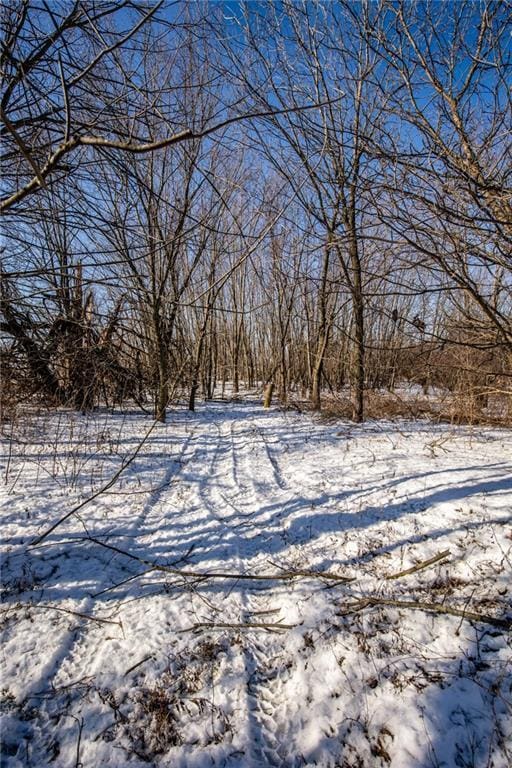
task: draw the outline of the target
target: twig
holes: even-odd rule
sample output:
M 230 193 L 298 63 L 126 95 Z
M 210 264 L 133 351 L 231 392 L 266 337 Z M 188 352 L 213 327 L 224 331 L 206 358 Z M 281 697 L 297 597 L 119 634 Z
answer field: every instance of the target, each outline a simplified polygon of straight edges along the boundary
M 186 578 L 205 579 L 227 579 L 246 580 L 269 581 L 287 581 L 299 577 L 327 579 L 339 582 L 350 582 L 355 579 L 339 575 L 325 572 L 315 571 L 299 571 L 283 570 L 277 573 L 261 574 L 254 574 L 230 572 L 200 572 L 174 568 L 170 566 L 162 565 L 138 556 L 132 553 L 110 544 L 101 541 L 89 535 L 87 539 L 98 545 L 106 548 L 135 560 L 155 570 Z
M 89 595 L 93 598 L 100 596 L 121 586 L 127 583 L 150 573 L 155 569 L 150 568 L 146 570 L 132 575 L 123 580 L 95 593 Z
M 58 520 L 48 529 L 41 535 L 34 540 L 30 545 L 32 547 L 39 545 L 45 538 L 70 517 L 113 486 L 122 473 L 134 460 L 144 445 L 159 422 L 155 420 L 145 434 L 133 453 L 129 456 L 127 460 L 123 462 L 120 468 L 107 483 L 89 497 L 78 504 Z
M 339 615 L 345 615 L 365 609 L 381 605 L 414 610 L 420 610 L 442 614 L 447 614 L 457 616 L 469 621 L 475 621 L 489 624 L 504 629 L 508 630 L 512 629 L 512 619 L 502 619 L 484 614 L 480 614 L 470 611 L 462 610 L 454 608 L 437 603 L 432 603 L 417 601 L 405 601 L 392 599 L 367 597 L 346 605 L 345 608 Z
M 63 68 L 61 56 L 59 54 L 58 58 L 60 75 L 63 94 L 63 98 L 65 111 L 65 124 L 63 140 L 65 144 L 69 139 L 70 135 L 71 118 L 68 91 Z
M 74 715 L 66 712 L 65 716 L 70 717 L 77 723 L 78 727 L 78 736 L 76 750 L 76 757 L 75 764 L 74 768 L 83 768 L 83 764 L 80 758 L 81 741 L 84 722 L 84 718 L 78 718 Z
M 471 601 L 476 590 L 476 586 L 472 591 L 470 596 L 467 598 L 464 609 L 464 613 L 465 613 L 466 607 L 470 602 Z M 459 636 L 461 627 L 464 620 L 464 616 L 462 616 L 460 620 L 459 624 L 455 632 L 455 636 Z
M 154 655 L 153 654 L 149 654 L 141 660 L 129 668 L 124 674 L 125 677 L 130 673 L 146 662 L 152 659 L 154 659 Z
M 30 607 L 46 609 L 50 609 L 70 614 L 88 620 L 102 624 L 109 624 L 118 626 L 122 629 L 122 624 L 120 620 L 117 621 L 109 619 L 105 619 L 93 616 L 79 612 L 59 607 L 49 604 L 32 604 Z
M 104 728 L 93 738 L 93 742 L 97 742 L 107 731 L 117 724 L 117 720 L 115 719 L 114 721 L 110 723 Z
M 273 565 L 278 568 L 284 577 L 299 576 L 305 577 L 322 578 L 338 582 L 342 582 L 349 583 L 355 581 L 355 577 L 346 577 L 341 575 L 328 572 L 324 572 L 308 570 L 287 570 L 272 561 L 268 561 Z
M 121 621 L 117 621 L 108 619 L 104 619 L 68 609 L 52 605 L 51 604 L 20 603 L 4 610 L 5 614 L 11 610 L 22 608 L 48 609 L 69 614 L 88 620 L 103 624 L 112 624 L 122 628 Z
M 260 615 L 264 615 L 277 614 L 281 611 L 280 607 L 275 609 L 259 610 L 255 610 L 247 611 L 253 616 Z
M 270 631 L 281 631 L 293 629 L 298 625 L 292 625 L 279 623 L 258 623 L 254 622 L 236 623 L 218 623 L 200 622 L 181 630 L 178 630 L 178 633 L 182 633 L 191 631 L 195 631 L 199 629 L 222 629 L 226 628 L 252 630 L 253 629 L 264 629 Z
M 77 720 L 79 729 L 77 742 L 76 759 L 75 768 L 83 768 L 83 764 L 80 759 L 80 751 L 82 734 L 84 723 L 84 719 L 80 717 L 80 721 Z
M 152 565 L 151 567 L 139 573 L 134 574 L 119 582 L 96 593 L 91 594 L 91 597 L 97 597 L 117 588 L 131 581 L 148 574 L 155 570 L 155 569 Z M 185 562 L 195 547 L 195 544 L 192 544 L 184 555 L 168 565 L 172 566 L 181 562 Z M 82 540 L 86 541 L 89 539 L 84 539 Z
M 436 563 L 441 560 L 443 560 L 451 554 L 450 550 L 444 550 L 431 558 L 427 560 L 423 561 L 412 567 L 393 574 L 386 575 L 385 578 L 389 580 L 397 579 L 403 576 L 411 574 L 421 570 L 427 567 Z
M 11 134 L 22 154 L 34 171 L 37 182 L 41 187 L 46 186 L 44 178 L 40 169 L 34 160 L 29 150 L 21 138 L 12 124 L 1 106 L 0 107 L 0 117 Z

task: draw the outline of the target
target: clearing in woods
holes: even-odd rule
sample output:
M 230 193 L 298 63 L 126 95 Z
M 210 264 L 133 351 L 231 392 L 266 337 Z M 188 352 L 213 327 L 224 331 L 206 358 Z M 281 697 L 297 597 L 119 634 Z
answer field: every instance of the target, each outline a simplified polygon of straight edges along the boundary
M 140 414 L 31 414 L 4 443 L 2 496 L 3 588 L 2 766 L 167 766 L 187 768 L 209 766 L 394 766 L 489 766 L 505 768 L 511 764 L 511 581 L 512 435 L 506 430 L 388 421 L 356 425 L 263 407 L 251 401 L 211 403 L 193 413 L 173 411 L 167 424 L 158 424 L 113 486 L 86 505 L 34 547 L 30 544 L 68 511 L 106 484 L 133 452 L 152 423 Z

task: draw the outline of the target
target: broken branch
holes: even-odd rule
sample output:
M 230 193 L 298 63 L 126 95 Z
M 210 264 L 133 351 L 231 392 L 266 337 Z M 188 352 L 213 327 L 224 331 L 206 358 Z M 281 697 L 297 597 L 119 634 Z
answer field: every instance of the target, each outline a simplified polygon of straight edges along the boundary
M 288 581 L 298 577 L 326 579 L 338 582 L 352 582 L 353 578 L 325 572 L 301 570 L 300 571 L 284 570 L 277 573 L 261 574 L 256 574 L 229 572 L 200 572 L 174 568 L 170 566 L 162 565 L 133 554 L 114 545 L 108 544 L 88 535 L 87 540 L 139 562 L 155 570 L 187 578 L 202 579 L 224 579 L 270 581 Z
M 280 631 L 289 630 L 294 628 L 298 625 L 293 625 L 278 623 L 257 623 L 253 622 L 239 623 L 217 623 L 201 622 L 179 631 L 179 633 L 194 631 L 201 629 L 222 629 L 226 628 L 251 630 L 252 629 L 264 629 L 270 631 Z
M 450 550 L 444 550 L 433 557 L 427 560 L 423 561 L 412 567 L 393 574 L 386 575 L 385 578 L 389 580 L 397 579 L 403 576 L 412 574 L 438 562 L 443 560 L 451 554 Z
M 502 619 L 492 616 L 450 607 L 443 604 L 417 601 L 407 601 L 392 599 L 367 597 L 346 605 L 345 609 L 339 615 L 343 616 L 369 608 L 377 606 L 387 606 L 406 609 L 419 610 L 441 614 L 447 614 L 457 616 L 469 621 L 473 621 L 485 623 L 504 629 L 508 630 L 512 629 L 512 619 Z

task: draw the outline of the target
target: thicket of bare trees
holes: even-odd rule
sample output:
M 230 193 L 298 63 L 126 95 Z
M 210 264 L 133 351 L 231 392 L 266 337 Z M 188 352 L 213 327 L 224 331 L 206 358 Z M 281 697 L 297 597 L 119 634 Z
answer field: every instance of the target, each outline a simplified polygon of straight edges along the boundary
M 376 392 L 395 392 L 406 382 L 461 396 L 467 415 L 511 414 L 512 320 L 511 6 L 502 2 L 418 3 L 293 2 L 232 4 L 79 0 L 68 4 L 8 2 L 2 6 L 2 131 L 3 225 L 1 351 L 4 406 L 37 396 L 52 404 L 84 409 L 133 401 L 164 422 L 168 404 L 183 396 L 193 411 L 197 400 L 274 382 L 281 403 L 300 398 L 319 410 L 326 394 L 350 397 L 349 416 L 360 422 Z

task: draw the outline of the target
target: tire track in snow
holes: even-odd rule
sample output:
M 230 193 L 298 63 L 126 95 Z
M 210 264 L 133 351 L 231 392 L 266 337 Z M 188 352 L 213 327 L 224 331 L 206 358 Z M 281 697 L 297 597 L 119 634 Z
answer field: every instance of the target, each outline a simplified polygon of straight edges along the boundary
M 220 456 L 230 449 L 226 444 L 226 437 L 221 428 L 216 422 L 212 420 L 208 431 L 209 443 L 214 443 L 209 458 L 207 449 L 205 459 L 209 459 L 207 469 L 203 470 L 197 484 L 198 495 L 203 505 L 205 512 L 215 519 L 220 526 L 228 526 L 226 516 L 221 514 L 221 508 L 227 503 L 233 507 L 231 503 L 217 487 L 222 483 L 222 478 L 231 473 L 231 465 L 228 461 L 228 469 L 222 466 L 226 463 Z M 201 472 L 201 468 L 197 467 L 197 471 Z M 220 495 L 220 501 L 215 497 Z
M 275 644 L 275 637 L 258 630 L 244 633 L 242 637 L 241 650 L 245 682 L 245 691 L 241 698 L 245 703 L 245 712 L 248 765 L 253 768 L 274 767 L 291 768 L 295 764 L 289 752 L 286 740 L 283 736 L 287 719 L 288 704 L 284 686 L 289 673 L 278 653 L 270 650 Z M 254 519 L 253 527 L 259 530 L 261 523 L 258 508 L 274 501 L 276 487 L 281 491 L 288 490 L 257 419 L 250 417 L 244 421 L 234 420 L 230 426 L 232 441 L 231 461 L 233 469 L 232 476 L 245 490 L 245 496 L 252 499 L 255 509 L 242 515 Z M 233 616 L 233 621 L 242 623 L 267 621 L 271 623 L 279 620 L 279 607 L 266 591 L 242 581 L 238 588 L 238 616 Z M 254 545 L 251 539 L 239 535 L 237 542 L 237 566 L 241 572 L 254 554 Z M 270 465 L 272 483 L 257 483 L 254 479 L 255 471 L 266 476 L 266 468 Z
M 286 669 L 280 667 L 281 661 L 278 653 L 271 653 L 269 647 L 276 641 L 268 634 L 262 639 L 261 630 L 243 632 L 239 647 L 243 684 L 243 689 L 237 699 L 246 710 L 238 714 L 246 724 L 245 737 L 245 764 L 250 768 L 290 768 L 294 765 L 288 752 L 285 739 L 280 738 L 284 732 L 287 721 L 287 713 L 288 705 L 284 688 L 286 678 Z M 246 582 L 239 582 L 236 599 L 231 603 L 231 619 L 232 623 L 266 622 L 272 623 L 279 619 L 279 608 L 270 603 L 275 603 L 275 597 L 270 597 L 262 587 L 251 586 Z M 244 554 L 243 546 L 238 549 L 236 566 L 241 571 L 244 566 Z
M 237 484 L 235 501 L 230 504 L 237 509 L 239 516 L 247 521 L 242 524 L 248 528 L 252 527 L 259 532 L 267 528 L 268 522 L 273 528 L 276 509 L 280 506 L 285 507 L 295 495 L 294 490 L 289 487 L 284 480 L 276 457 L 269 444 L 273 437 L 266 438 L 264 431 L 266 424 L 262 426 L 255 415 L 249 413 L 246 418 L 234 420 L 230 426 L 232 437 L 232 455 L 233 475 Z
M 63 638 L 46 664 L 35 682 L 29 687 L 29 694 L 49 685 L 66 685 L 71 680 L 81 679 L 86 675 L 94 677 L 98 671 L 98 659 L 102 659 L 106 640 L 113 641 L 112 649 L 118 646 L 117 636 L 112 637 L 112 628 L 105 629 L 79 618 L 71 621 L 77 625 L 72 633 L 62 633 Z M 123 534 L 137 534 L 137 542 L 143 547 L 147 538 L 153 536 L 154 532 L 144 530 L 149 521 L 165 519 L 169 514 L 170 501 L 175 497 L 176 493 L 180 493 L 179 508 L 184 505 L 182 484 L 172 485 L 173 478 L 181 475 L 189 464 L 193 467 L 202 466 L 201 458 L 205 450 L 203 446 L 197 443 L 198 438 L 203 437 L 205 433 L 200 424 L 190 426 L 185 424 L 186 434 L 177 456 L 169 456 L 169 465 L 158 489 L 150 493 L 139 514 L 133 517 L 129 529 L 124 528 Z M 95 615 L 93 598 L 89 597 L 77 603 L 75 600 L 70 608 L 86 614 Z M 208 465 L 209 470 L 218 462 L 218 445 L 211 455 L 211 459 Z M 112 598 L 110 602 L 111 613 L 115 614 L 122 601 Z M 78 698 L 76 703 L 70 700 L 71 711 L 79 712 L 76 708 L 79 704 Z M 146 460 L 151 462 L 152 458 L 148 453 Z M 66 619 L 60 619 L 63 626 Z M 115 536 L 115 530 L 110 535 Z M 103 616 L 103 610 L 98 615 Z
M 235 556 L 235 548 L 240 545 L 244 548 L 246 561 L 259 553 L 268 552 L 271 544 L 277 535 L 281 545 L 282 533 L 281 519 L 283 511 L 295 496 L 295 492 L 284 491 L 271 480 L 262 482 L 254 478 L 265 474 L 269 461 L 267 451 L 262 440 L 258 438 L 260 427 L 255 419 L 248 414 L 247 418 L 235 418 L 224 428 L 214 421 L 209 425 L 209 435 L 215 432 L 214 447 L 209 455 L 209 462 L 201 472 L 202 479 L 198 484 L 198 491 L 203 512 L 216 522 L 218 530 L 214 533 L 224 540 L 224 552 L 229 551 Z
M 231 547 L 231 565 L 234 571 L 243 573 L 254 554 L 254 542 L 250 537 L 251 529 L 260 531 L 259 507 L 272 503 L 276 490 L 286 490 L 278 467 L 263 436 L 257 420 L 249 416 L 245 419 L 234 419 L 227 425 L 219 424 L 214 418 L 206 427 L 207 441 L 211 446 L 199 460 L 197 490 L 205 514 L 217 522 L 221 535 Z M 245 723 L 245 764 L 250 768 L 257 768 L 294 765 L 282 735 L 286 719 L 287 705 L 284 687 L 286 676 L 279 653 L 269 653 L 269 644 L 274 638 L 269 635 L 262 639 L 260 631 L 243 633 L 237 651 L 241 662 L 234 665 L 242 671 L 242 689 L 236 699 L 244 710 L 238 714 Z M 235 585 L 223 603 L 223 620 L 234 623 L 278 621 L 279 607 L 273 604 L 264 587 L 242 581 Z M 265 474 L 270 470 L 272 483 L 257 483 L 254 478 L 255 471 Z M 245 536 L 239 531 L 244 528 Z
M 140 514 L 134 523 L 134 528 L 138 527 L 140 523 L 147 519 L 150 515 L 154 514 L 157 507 L 161 506 L 164 497 L 167 504 L 169 501 L 169 496 L 173 497 L 175 490 L 172 483 L 174 478 L 178 478 L 182 472 L 183 468 L 192 461 L 199 450 L 198 446 L 192 444 L 197 440 L 198 424 L 193 424 L 190 430 L 186 429 L 187 435 L 177 456 L 175 458 L 170 457 L 169 466 L 165 474 L 162 482 L 160 486 L 157 490 L 151 492 Z M 191 447 L 192 445 L 192 451 L 188 454 Z
M 224 432 L 216 422 L 211 422 L 215 432 L 215 447 L 212 453 L 205 480 L 198 489 L 204 503 L 205 510 L 230 532 L 240 526 L 240 519 L 254 516 L 255 510 L 244 511 L 239 501 L 240 497 L 245 495 L 244 490 L 246 483 L 247 472 L 242 471 L 237 454 L 240 449 L 236 441 L 237 434 L 234 429 L 234 422 L 230 424 L 229 429 Z M 227 505 L 232 510 L 232 514 L 222 514 L 222 510 Z M 225 480 L 231 477 L 231 483 L 227 486 Z
M 284 481 L 278 461 L 269 444 L 269 439 L 262 434 L 262 427 L 249 415 L 245 418 L 234 418 L 225 429 L 214 420 L 210 423 L 207 434 L 214 446 L 207 456 L 208 463 L 206 468 L 196 468 L 201 477 L 198 481 L 198 495 L 206 511 L 230 532 L 239 527 L 261 527 L 264 522 L 260 511 L 269 508 L 271 516 L 277 500 L 282 499 L 283 507 L 295 494 Z M 226 506 L 230 511 L 226 515 Z
M 187 456 L 190 448 L 197 438 L 198 425 L 194 424 L 190 430 L 185 424 L 186 436 L 176 457 L 169 454 L 168 464 L 163 477 L 157 487 L 153 489 L 149 489 L 145 492 L 141 489 L 137 489 L 137 493 L 147 493 L 146 501 L 141 504 L 140 511 L 135 515 L 130 517 L 130 524 L 123 523 L 122 536 L 127 537 L 135 536 L 140 539 L 152 534 L 152 530 L 144 532 L 144 527 L 152 518 L 156 518 L 155 523 L 166 517 L 166 513 L 161 511 L 164 504 L 168 504 L 169 500 L 177 491 L 182 490 L 174 482 L 182 473 L 184 466 L 191 460 L 198 449 L 194 445 L 191 455 Z M 154 455 L 150 452 L 143 455 L 146 464 L 154 461 Z M 136 466 L 128 478 L 136 480 L 139 470 Z M 116 536 L 116 529 L 109 531 L 109 535 Z M 147 469 L 144 466 L 143 472 Z
M 252 638 L 248 638 L 243 650 L 247 677 L 248 731 L 251 759 L 254 766 L 271 766 L 277 768 L 290 768 L 301 763 L 295 759 L 289 748 L 288 728 L 290 703 L 286 690 L 286 683 L 290 677 L 290 671 L 280 655 L 269 653 L 269 641 L 260 640 L 255 633 Z
M 277 635 L 258 630 L 243 632 L 239 646 L 243 673 L 243 688 L 238 699 L 246 709 L 240 715 L 246 723 L 245 736 L 246 764 L 251 768 L 290 768 L 303 763 L 296 763 L 289 747 L 289 728 L 291 704 L 286 691 L 286 684 L 291 674 L 291 663 L 286 665 L 284 649 Z M 277 623 L 281 617 L 275 594 L 271 596 L 263 587 L 251 587 L 244 583 L 239 589 L 239 616 L 232 620 L 242 623 L 257 622 Z
M 240 496 L 245 497 L 248 478 L 254 495 L 256 490 L 251 475 L 250 465 L 246 456 L 247 430 L 245 422 L 240 429 L 239 419 L 229 423 L 229 430 L 224 435 L 218 426 L 218 442 L 224 446 L 221 467 L 211 464 L 211 478 L 231 478 L 231 499 L 216 486 L 209 500 L 211 513 L 233 532 L 234 555 L 233 564 L 235 572 L 243 572 L 246 568 L 246 561 L 252 554 L 249 542 L 241 534 L 233 531 L 243 526 L 253 527 L 251 520 L 256 514 L 255 510 L 243 511 L 239 503 Z M 251 633 L 243 633 L 236 650 L 240 661 L 234 665 L 241 670 L 241 689 L 236 699 L 243 708 L 238 717 L 245 723 L 244 764 L 249 768 L 279 765 L 275 739 L 271 735 L 271 728 L 264 720 L 270 717 L 261 710 L 257 680 L 259 662 L 254 651 Z M 237 583 L 225 604 L 224 618 L 235 624 L 253 620 L 257 611 L 260 621 L 265 611 L 269 611 L 269 599 L 266 595 L 254 596 L 246 581 Z M 234 523 L 217 516 L 215 507 L 227 505 L 234 511 Z
M 264 430 L 260 427 L 255 427 L 255 429 L 264 446 L 266 455 L 271 468 L 274 482 L 281 490 L 289 490 L 289 486 L 284 479 L 276 454 L 273 451 L 270 446 L 279 441 L 277 440 L 271 440 L 265 435 Z
M 257 417 L 250 414 L 245 418 L 235 418 L 227 424 L 218 420 L 216 412 L 194 425 L 177 458 L 180 466 L 169 473 L 164 482 L 180 473 L 187 485 L 186 495 L 191 509 L 187 533 L 190 538 L 214 547 L 219 540 L 226 542 L 233 570 L 244 572 L 260 544 L 255 545 L 252 534 L 261 533 L 262 520 L 261 507 L 270 506 L 284 496 L 283 503 L 290 498 L 278 462 L 269 443 L 275 437 L 272 429 L 269 436 L 264 435 Z M 246 724 L 246 757 L 248 767 L 281 766 L 289 768 L 294 765 L 284 736 L 288 709 L 285 692 L 287 673 L 273 636 L 259 632 L 243 632 L 239 648 L 242 690 L 238 699 L 244 709 L 241 715 Z M 227 622 L 278 621 L 279 607 L 261 588 L 240 581 L 223 601 L 223 617 Z M 148 501 L 144 515 L 140 515 L 134 528 L 158 514 L 165 517 L 162 507 L 169 509 L 171 500 L 184 491 L 179 483 L 153 495 Z M 183 507 L 184 503 L 182 495 L 178 506 Z

